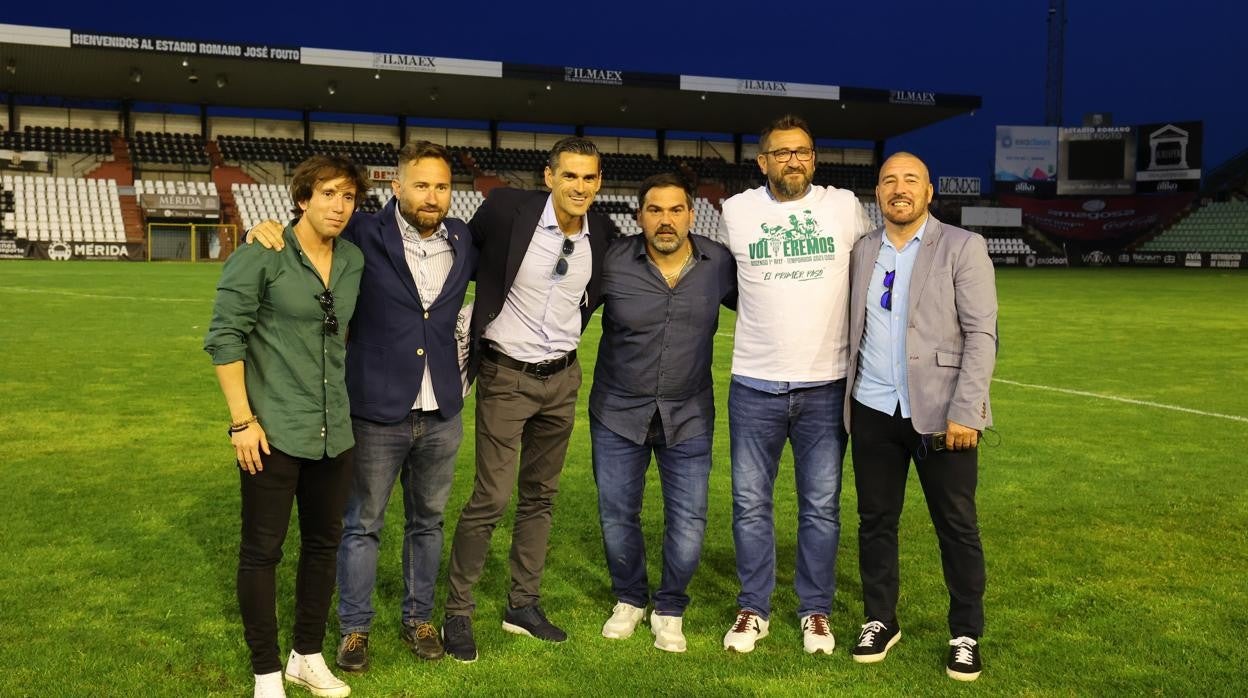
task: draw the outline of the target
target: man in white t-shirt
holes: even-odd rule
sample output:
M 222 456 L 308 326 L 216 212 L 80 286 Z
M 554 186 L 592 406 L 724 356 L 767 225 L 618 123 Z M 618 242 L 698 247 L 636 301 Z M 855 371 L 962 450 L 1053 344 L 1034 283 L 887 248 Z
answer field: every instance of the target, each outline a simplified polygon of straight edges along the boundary
M 761 134 L 757 161 L 768 183 L 725 200 L 719 236 L 737 259 L 739 297 L 729 401 L 733 495 L 733 531 L 739 580 L 738 615 L 724 639 L 725 650 L 751 652 L 757 640 L 767 636 L 776 571 L 773 494 L 780 456 L 786 441 L 792 444 L 798 523 L 795 587 L 805 652 L 830 654 L 836 644 L 828 620 L 835 589 L 842 462 L 847 438 L 841 420 L 847 368 L 847 331 L 850 249 L 871 227 L 862 205 L 851 191 L 811 184 L 817 157 L 810 129 L 802 119 L 787 114 L 769 125 Z

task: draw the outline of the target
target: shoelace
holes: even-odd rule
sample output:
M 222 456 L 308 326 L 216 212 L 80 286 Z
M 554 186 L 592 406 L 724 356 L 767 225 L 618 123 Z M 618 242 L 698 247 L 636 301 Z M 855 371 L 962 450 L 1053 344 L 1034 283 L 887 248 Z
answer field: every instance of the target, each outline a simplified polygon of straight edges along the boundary
M 868 647 L 874 644 L 876 635 L 884 631 L 886 627 L 881 621 L 872 621 L 862 625 L 862 632 L 858 646 L 861 647 Z
M 344 648 L 348 652 L 353 651 L 361 647 L 365 643 L 367 636 L 362 633 L 354 632 L 348 635 L 346 641 Z
M 954 652 L 954 662 L 969 665 L 973 663 L 973 649 L 977 641 L 967 637 L 959 637 L 950 641 L 950 645 L 956 648 Z
M 741 611 L 738 615 L 735 623 L 731 632 L 738 633 L 743 633 L 749 631 L 751 622 L 756 614 L 749 611 Z
M 826 636 L 830 634 L 827 618 L 821 614 L 812 614 L 807 620 L 809 630 L 812 634 L 820 636 Z
M 415 630 L 416 639 L 424 639 L 435 638 L 438 636 L 438 632 L 431 623 L 420 623 Z

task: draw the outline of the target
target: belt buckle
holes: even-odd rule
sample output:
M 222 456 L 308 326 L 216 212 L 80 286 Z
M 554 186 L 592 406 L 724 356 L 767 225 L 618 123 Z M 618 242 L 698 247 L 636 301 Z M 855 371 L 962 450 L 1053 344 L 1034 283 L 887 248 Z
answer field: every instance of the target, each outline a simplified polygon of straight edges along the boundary
M 556 372 L 553 366 L 555 360 L 547 360 L 537 363 L 531 364 L 532 374 L 536 377 L 542 380 L 546 380 Z

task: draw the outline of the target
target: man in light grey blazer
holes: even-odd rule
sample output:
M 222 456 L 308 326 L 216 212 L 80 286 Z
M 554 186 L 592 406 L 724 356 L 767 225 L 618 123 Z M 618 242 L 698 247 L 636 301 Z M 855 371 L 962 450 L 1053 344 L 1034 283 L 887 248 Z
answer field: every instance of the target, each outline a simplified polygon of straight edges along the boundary
M 898 601 L 898 528 L 910 461 L 914 462 L 939 542 L 946 585 L 950 594 L 948 676 L 963 681 L 975 680 L 981 672 L 979 639 L 983 631 L 984 560 L 976 516 L 977 446 L 981 430 L 990 425 L 989 386 L 995 361 L 997 306 L 994 271 L 982 236 L 942 223 L 927 213 L 934 192 L 926 165 L 912 154 L 899 153 L 884 161 L 875 193 L 886 223 L 852 247 L 849 362 L 844 418 L 851 440 L 859 514 L 860 569 L 866 619 L 851 655 L 860 663 L 879 662 L 901 637 L 895 609 Z

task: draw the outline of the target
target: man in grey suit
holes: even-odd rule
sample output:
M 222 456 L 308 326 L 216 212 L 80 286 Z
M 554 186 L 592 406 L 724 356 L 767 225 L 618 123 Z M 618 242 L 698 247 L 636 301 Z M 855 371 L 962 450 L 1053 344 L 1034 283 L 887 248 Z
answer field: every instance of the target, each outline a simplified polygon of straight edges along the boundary
M 860 569 L 866 619 L 851 655 L 860 663 L 879 662 L 901 637 L 895 609 L 898 601 L 898 528 L 909 465 L 913 459 L 938 539 L 946 585 L 950 595 L 948 676 L 961 681 L 975 680 L 981 672 L 979 639 L 983 631 L 984 560 L 976 516 L 977 446 L 981 430 L 990 425 L 989 386 L 995 361 L 997 307 L 994 271 L 982 236 L 942 223 L 927 213 L 934 192 L 926 165 L 912 154 L 899 153 L 884 161 L 875 193 L 886 223 L 854 246 L 851 259 L 850 352 L 844 419 L 851 438 L 859 514 Z

